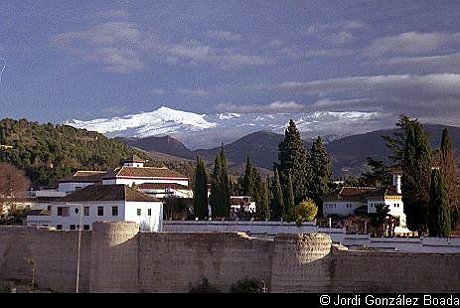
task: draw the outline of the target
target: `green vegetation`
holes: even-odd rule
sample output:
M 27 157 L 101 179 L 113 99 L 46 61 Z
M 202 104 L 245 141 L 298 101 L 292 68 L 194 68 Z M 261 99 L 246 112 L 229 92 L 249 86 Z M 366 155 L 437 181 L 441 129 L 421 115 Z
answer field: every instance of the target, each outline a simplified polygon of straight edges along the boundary
M 202 282 L 199 284 L 195 286 L 194 286 L 190 284 L 189 287 L 189 293 L 221 293 L 221 291 L 214 286 L 210 284 L 207 278 L 203 278 Z
M 312 221 L 316 215 L 318 211 L 318 208 L 315 203 L 311 198 L 307 198 L 298 205 L 295 209 L 295 218 L 297 227 L 301 226 L 302 222 L 305 222 Z
M 442 177 L 438 168 L 434 168 L 432 172 L 430 190 L 430 199 L 428 215 L 428 225 L 429 235 L 435 237 L 446 237 L 450 235 L 451 227 L 449 201 L 446 186 L 445 186 L 443 177 Z
M 278 169 L 275 168 L 273 185 L 272 189 L 273 195 L 272 205 L 273 213 L 274 218 L 279 218 L 284 217 L 285 213 L 285 206 L 283 194 L 281 187 Z
M 223 144 L 220 152 L 215 159 L 214 170 L 211 177 L 211 189 L 210 202 L 212 210 L 212 217 L 218 217 L 223 218 L 229 216 L 230 208 L 230 188 L 228 174 L 227 160 L 224 151 Z
M 208 191 L 207 188 L 207 178 L 206 171 L 203 159 L 197 155 L 197 163 L 195 175 L 194 196 L 194 216 L 200 218 L 198 219 L 203 219 L 208 216 L 208 199 L 207 195 Z
M 257 279 L 253 278 L 251 279 L 247 278 L 243 278 L 232 284 L 231 289 L 231 293 L 259 293 L 264 292 L 265 284 L 262 280 Z

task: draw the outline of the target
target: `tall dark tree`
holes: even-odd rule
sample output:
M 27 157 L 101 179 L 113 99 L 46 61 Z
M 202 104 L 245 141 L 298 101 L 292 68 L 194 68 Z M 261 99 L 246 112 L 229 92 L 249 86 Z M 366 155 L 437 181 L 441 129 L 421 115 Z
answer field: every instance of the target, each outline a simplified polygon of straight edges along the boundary
M 207 180 L 205 166 L 203 159 L 197 155 L 197 163 L 195 176 L 194 193 L 194 215 L 200 219 L 203 219 L 208 216 L 208 208 L 207 185 Z
M 249 155 L 248 157 L 247 155 L 247 160 L 244 177 L 243 180 L 243 192 L 244 194 L 252 197 L 255 198 L 258 183 L 260 183 L 261 179 L 260 173 L 258 171 L 255 166 L 254 167 L 250 161 Z
M 388 168 L 383 161 L 379 161 L 375 160 L 368 156 L 366 160 L 368 169 L 361 174 L 360 182 L 365 186 L 374 187 L 379 187 L 392 184 L 391 174 Z
M 221 152 L 216 156 L 214 166 L 214 170 L 212 174 L 211 185 L 211 193 L 210 200 L 212 211 L 212 217 L 228 217 L 230 208 L 230 192 L 228 174 L 228 170 L 226 157 L 224 151 L 223 145 L 222 144 Z
M 279 175 L 278 170 L 279 169 L 275 168 L 273 187 L 272 192 L 273 190 L 273 200 L 272 204 L 273 212 L 273 218 L 278 219 L 284 217 L 285 212 L 284 199 L 283 192 L 281 187 Z
M 278 163 L 274 165 L 278 170 L 283 190 L 288 191 L 288 177 L 290 174 L 292 183 L 295 203 L 299 203 L 310 195 L 309 192 L 309 181 L 311 172 L 308 153 L 305 148 L 299 132 L 293 120 L 291 119 L 288 127 L 285 131 L 285 136 L 283 141 L 279 143 Z
M 286 196 L 286 205 L 285 207 L 286 209 L 282 220 L 291 221 L 295 220 L 295 200 L 294 193 L 291 176 L 288 173 L 287 182 L 287 190 L 285 194 Z
M 439 154 L 439 162 L 440 172 L 444 182 L 446 189 L 451 216 L 451 223 L 453 229 L 460 229 L 460 207 L 459 205 L 458 170 L 452 143 L 452 140 L 449 134 L 447 129 L 444 129 L 442 133 L 441 144 Z
M 310 189 L 311 197 L 319 209 L 319 214 L 322 215 L 322 201 L 321 197 L 329 193 L 332 187 L 332 175 L 330 158 L 323 141 L 319 135 L 318 137 L 313 143 L 310 153 L 311 176 L 310 183 Z
M 410 230 L 417 231 L 421 234 L 427 231 L 427 212 L 429 201 L 429 194 L 432 159 L 432 151 L 429 142 L 429 138 L 422 125 L 418 120 L 414 120 L 406 116 L 401 116 L 397 125 L 403 129 L 394 134 L 393 137 L 385 136 L 386 144 L 393 152 L 393 155 L 389 157 L 396 163 L 401 165 L 403 173 L 402 182 L 402 187 L 404 210 L 407 217 L 407 225 Z
M 268 220 L 270 220 L 271 212 L 270 214 L 269 197 L 269 191 L 268 182 L 266 181 L 262 181 L 260 185 L 260 193 L 258 203 L 256 203 L 256 206 L 259 207 L 263 219 Z
M 429 225 L 428 223 L 429 235 L 435 237 L 448 237 L 450 233 L 451 229 L 450 214 L 450 210 L 448 202 L 448 195 L 444 181 L 438 168 L 434 168 L 432 172 L 430 190 L 430 197 L 428 217 Z

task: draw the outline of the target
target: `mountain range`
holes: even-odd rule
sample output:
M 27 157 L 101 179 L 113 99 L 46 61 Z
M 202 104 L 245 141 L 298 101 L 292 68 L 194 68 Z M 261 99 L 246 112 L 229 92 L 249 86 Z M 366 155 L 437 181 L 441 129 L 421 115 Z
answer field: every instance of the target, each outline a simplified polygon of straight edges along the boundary
M 326 140 L 326 147 L 331 156 L 332 166 L 334 176 L 345 177 L 351 175 L 359 175 L 365 167 L 366 158 L 371 157 L 378 160 L 386 160 L 391 153 L 386 146 L 381 136 L 394 134 L 398 129 L 372 131 L 368 133 L 349 136 L 335 140 Z M 283 139 L 283 135 L 267 131 L 259 131 L 245 136 L 224 146 L 228 158 L 230 170 L 234 173 L 243 173 L 248 154 L 255 166 L 267 172 L 273 169 L 273 164 L 277 161 L 278 145 Z M 213 161 L 216 155 L 220 150 L 220 146 L 209 149 L 190 150 L 183 143 L 176 139 L 168 136 L 164 137 L 153 137 L 142 138 L 115 138 L 130 146 L 150 152 L 157 152 L 192 160 L 198 155 L 204 157 L 208 167 L 212 167 Z M 460 150 L 460 127 L 432 124 L 424 124 L 425 128 L 430 137 L 433 148 L 439 148 L 441 132 L 445 127 L 450 131 L 457 154 Z M 304 145 L 308 148 L 312 145 L 312 139 L 304 139 Z
M 377 116 L 367 112 L 308 112 L 286 113 L 232 113 L 200 114 L 172 109 L 168 107 L 161 107 L 154 111 L 110 118 L 104 118 L 85 121 L 72 119 L 63 123 L 68 125 L 102 133 L 109 137 L 137 138 L 170 136 L 179 140 L 190 149 L 209 149 L 221 143 L 228 144 L 251 133 L 266 131 L 278 134 L 282 134 L 287 126 L 290 119 L 294 120 L 299 130 L 304 138 L 315 138 L 319 135 L 324 136 L 330 141 L 345 136 L 371 130 L 373 121 L 369 117 Z

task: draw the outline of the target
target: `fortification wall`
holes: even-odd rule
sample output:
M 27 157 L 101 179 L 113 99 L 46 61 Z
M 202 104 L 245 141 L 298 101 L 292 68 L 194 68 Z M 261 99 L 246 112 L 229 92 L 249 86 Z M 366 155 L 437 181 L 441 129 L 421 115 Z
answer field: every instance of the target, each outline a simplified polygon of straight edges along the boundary
M 273 240 L 251 239 L 246 234 L 228 233 L 141 233 L 139 239 L 140 292 L 188 292 L 189 284 L 196 285 L 202 282 L 202 278 L 207 278 L 211 284 L 223 291 L 230 291 L 231 284 L 242 278 L 255 278 L 264 280 L 268 287 L 271 279 Z
M 271 292 L 457 292 L 460 288 L 460 253 L 417 253 L 370 251 L 353 251 L 331 245 L 330 236 L 323 234 L 281 234 L 272 239 L 251 238 L 244 234 L 230 233 L 139 233 L 136 223 L 117 222 L 113 223 L 94 223 L 92 232 L 83 232 L 81 247 L 80 292 L 188 292 L 189 284 L 197 285 L 206 277 L 212 285 L 223 291 L 230 291 L 231 284 L 244 277 L 263 279 Z M 34 260 L 36 272 L 36 284 L 40 287 L 62 292 L 75 292 L 78 232 L 36 230 L 32 227 L 0 227 L 0 279 L 19 280 L 29 284 L 32 280 L 32 266 L 26 259 Z
M 26 227 L 22 227 L 0 226 L 0 278 L 5 279 L 18 280 L 27 284 L 32 283 L 33 269 L 33 264 L 28 262 L 28 260 L 35 262 L 35 282 L 38 287 L 63 292 L 75 292 L 76 284 L 77 252 L 78 232 L 69 232 L 63 231 L 55 232 Z M 87 232 L 83 232 L 81 242 L 80 271 L 80 281 L 79 288 L 81 292 L 88 292 L 89 285 L 91 233 Z

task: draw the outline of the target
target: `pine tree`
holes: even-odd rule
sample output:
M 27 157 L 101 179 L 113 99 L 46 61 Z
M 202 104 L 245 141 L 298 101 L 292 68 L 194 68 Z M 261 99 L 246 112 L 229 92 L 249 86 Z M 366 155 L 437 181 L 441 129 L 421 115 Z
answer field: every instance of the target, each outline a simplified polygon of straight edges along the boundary
M 260 193 L 259 202 L 255 204 L 257 205 L 255 206 L 259 206 L 260 210 L 261 210 L 262 218 L 266 220 L 270 220 L 270 209 L 269 205 L 268 186 L 268 182 L 266 181 L 262 181 L 260 185 Z
M 195 217 L 198 217 L 199 219 L 203 219 L 208 216 L 208 209 L 207 186 L 207 180 L 205 167 L 203 159 L 197 155 L 197 163 L 195 176 L 194 195 L 194 211 Z
M 283 141 L 279 143 L 278 163 L 274 165 L 278 170 L 283 190 L 287 191 L 288 175 L 290 175 L 292 183 L 294 196 L 294 200 L 297 204 L 309 196 L 309 182 L 311 171 L 309 163 L 309 155 L 305 148 L 299 132 L 292 118 L 289 123 L 289 127 L 285 131 L 285 136 Z
M 284 199 L 279 176 L 278 170 L 279 169 L 275 168 L 273 188 L 273 201 L 272 205 L 273 211 L 273 218 L 277 219 L 282 218 L 284 217 L 285 213 Z
M 368 156 L 366 160 L 369 169 L 365 171 L 361 174 L 361 178 L 360 180 L 364 186 L 375 187 L 379 187 L 389 185 L 393 184 L 392 183 L 391 175 L 389 169 L 385 164 L 384 161 L 379 161 L 375 160 Z
M 247 160 L 244 177 L 243 184 L 243 191 L 245 195 L 250 196 L 254 198 L 254 194 L 256 190 L 256 186 L 260 177 L 256 168 L 251 164 L 249 156 L 247 156 Z
M 312 173 L 310 184 L 310 188 L 311 196 L 314 201 L 320 210 L 320 215 L 322 215 L 322 201 L 321 197 L 329 193 L 331 189 L 332 185 L 332 175 L 330 157 L 322 140 L 319 136 L 313 143 L 310 153 L 310 162 Z
M 443 181 L 446 187 L 446 191 L 448 196 L 448 202 L 450 210 L 451 216 L 451 223 L 453 229 L 458 229 L 460 226 L 460 209 L 459 204 L 458 173 L 457 165 L 453 148 L 452 141 L 447 129 L 444 129 L 442 133 L 441 144 L 439 154 L 439 165 L 442 178 L 443 176 Z
M 430 190 L 429 215 L 429 223 L 428 227 L 429 231 L 429 235 L 435 237 L 448 237 L 450 233 L 451 228 L 450 215 L 450 211 L 448 201 L 448 196 L 445 184 L 443 179 L 438 168 L 432 170 Z
M 223 145 L 222 144 L 221 152 L 216 156 L 214 166 L 214 170 L 212 174 L 211 187 L 211 193 L 210 200 L 212 211 L 212 217 L 228 217 L 230 209 L 230 190 L 229 183 L 227 162 L 226 157 L 224 151 Z
M 228 167 L 226 156 L 224 150 L 224 146 L 222 142 L 220 157 L 221 164 L 222 168 L 221 181 L 222 201 L 221 212 L 223 217 L 228 217 L 230 213 L 230 188 L 229 184 Z
M 286 202 L 286 209 L 285 214 L 283 218 L 283 220 L 289 221 L 293 221 L 295 219 L 294 214 L 295 216 L 295 203 L 294 194 L 291 176 L 289 173 L 287 181 Z

